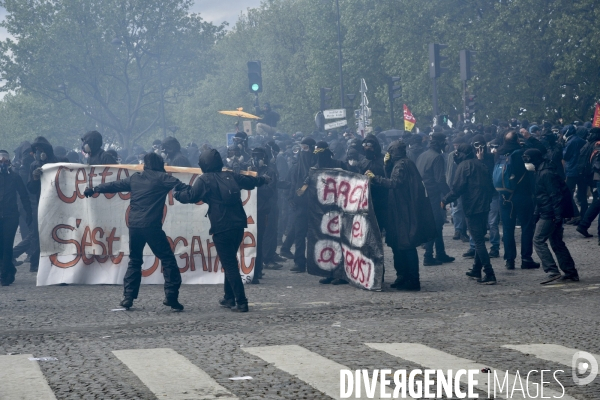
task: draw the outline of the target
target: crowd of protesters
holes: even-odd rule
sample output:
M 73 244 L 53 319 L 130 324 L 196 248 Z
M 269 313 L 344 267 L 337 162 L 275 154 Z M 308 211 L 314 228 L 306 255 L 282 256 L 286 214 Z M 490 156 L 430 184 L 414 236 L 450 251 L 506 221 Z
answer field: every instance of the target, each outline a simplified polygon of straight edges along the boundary
M 100 185 L 86 193 L 131 191 L 139 212 L 130 228 L 130 265 L 126 276 L 123 306 L 130 307 L 137 296 L 141 277 L 141 252 L 146 242 L 163 263 L 165 279 L 165 304 L 175 309 L 183 309 L 176 299 L 181 279 L 157 211 L 169 190 L 174 190 L 176 199 L 183 203 L 195 203 L 201 200 L 210 204 L 211 229 L 218 254 L 226 272 L 225 296 L 220 305 L 247 312 L 247 302 L 237 268 L 235 253 L 246 225 L 239 195 L 226 200 L 222 186 L 231 185 L 242 189 L 258 187 L 257 212 L 258 246 L 253 284 L 259 284 L 265 270 L 283 268 L 282 262 L 287 259 L 295 261 L 291 273 L 306 273 L 306 242 L 308 231 L 308 204 L 305 193 L 311 168 L 339 168 L 370 177 L 373 209 L 380 228 L 394 255 L 393 265 L 397 276 L 391 287 L 401 290 L 420 290 L 418 246 L 425 248 L 422 265 L 434 267 L 453 262 L 455 258 L 447 254 L 442 232 L 444 224 L 451 223 L 454 230 L 453 240 L 466 242 L 463 257 L 473 259 L 473 267 L 465 274 L 483 284 L 496 284 L 492 260 L 504 256 L 504 268 L 544 269 L 543 284 L 558 280 L 578 281 L 579 277 L 572 257 L 563 239 L 564 225 L 573 225 L 582 236 L 593 237 L 588 231 L 600 211 L 600 128 L 592 128 L 589 122 L 557 125 L 547 122 L 534 123 L 513 119 L 488 125 L 462 124 L 453 128 L 437 125 L 415 133 L 376 128 L 364 138 L 350 130 L 286 134 L 271 126 L 259 126 L 259 134 L 250 136 L 238 130 L 229 146 L 189 143 L 184 148 L 174 136 L 155 141 L 149 150 L 135 145 L 131 153 L 106 146 L 100 132 L 89 132 L 81 137 L 81 149 L 67 151 L 64 147 L 51 145 L 43 136 L 21 144 L 12 155 L 0 149 L 0 253 L 1 267 L 0 282 L 4 287 L 14 282 L 18 257 L 27 252 L 30 271 L 37 272 L 40 252 L 37 216 L 42 168 L 45 164 L 67 162 L 95 165 L 144 164 L 144 172 L 122 181 Z M 164 173 L 164 165 L 195 168 L 199 164 L 207 175 L 190 187 Z M 327 277 L 320 280 L 322 284 L 347 284 L 346 280 Z M 215 215 L 225 215 L 227 209 L 230 220 L 225 226 Z M 18 226 L 23 240 L 12 248 Z M 247 170 L 256 171 L 256 179 L 239 173 Z M 515 232 L 520 228 L 520 243 L 517 247 Z M 534 249 L 541 264 L 533 259 Z

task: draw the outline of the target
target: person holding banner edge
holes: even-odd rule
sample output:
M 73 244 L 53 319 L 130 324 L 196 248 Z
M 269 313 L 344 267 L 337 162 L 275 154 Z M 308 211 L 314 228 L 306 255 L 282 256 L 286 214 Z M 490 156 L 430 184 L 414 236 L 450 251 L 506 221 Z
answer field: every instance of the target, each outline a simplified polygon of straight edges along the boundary
M 182 311 L 185 307 L 178 302 L 181 275 L 174 254 L 167 237 L 162 228 L 163 211 L 167 194 L 173 189 L 180 190 L 185 188 L 185 184 L 165 172 L 163 159 L 157 153 L 147 153 L 144 157 L 144 172 L 136 173 L 125 179 L 117 181 L 101 184 L 93 188 L 85 188 L 84 195 L 89 198 L 97 193 L 131 192 L 129 220 L 129 247 L 130 251 L 128 268 L 124 278 L 124 297 L 120 304 L 123 308 L 130 309 L 133 305 L 133 301 L 137 299 L 142 277 L 143 249 L 147 243 L 155 255 L 160 259 L 163 268 L 165 299 L 162 303 L 176 311 Z
M 271 183 L 271 178 L 267 175 L 256 177 L 238 174 L 228 171 L 223 171 L 223 162 L 220 154 L 215 148 L 201 153 L 199 160 L 199 165 L 204 173 L 194 182 L 193 186 L 185 185 L 176 188 L 174 198 L 184 204 L 195 204 L 201 201 L 209 205 L 208 215 L 211 225 L 209 233 L 213 236 L 213 241 L 225 273 L 224 290 L 224 298 L 219 301 L 220 305 L 230 309 L 235 312 L 248 312 L 248 303 L 239 269 L 236 255 L 244 237 L 244 230 L 247 226 L 247 216 L 244 210 L 241 198 L 240 189 L 250 190 Z M 259 241 L 258 246 L 263 245 Z

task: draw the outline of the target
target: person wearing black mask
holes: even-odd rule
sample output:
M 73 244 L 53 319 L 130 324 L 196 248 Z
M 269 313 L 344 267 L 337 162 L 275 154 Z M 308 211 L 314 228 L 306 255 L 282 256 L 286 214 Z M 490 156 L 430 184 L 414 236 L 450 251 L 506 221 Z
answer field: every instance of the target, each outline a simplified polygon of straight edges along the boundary
M 268 218 L 272 205 L 272 201 L 275 195 L 277 181 L 276 172 L 269 167 L 269 159 L 264 148 L 258 147 L 252 150 L 251 170 L 257 172 L 258 176 L 268 176 L 270 180 L 269 184 L 258 187 L 257 192 L 257 242 L 254 274 L 252 284 L 259 284 L 262 277 L 264 258 L 264 241 Z M 283 266 L 272 266 L 271 269 L 281 269 Z
M 314 153 L 316 157 L 316 163 L 315 168 L 335 168 L 346 169 L 344 162 L 337 160 L 333 158 L 333 153 L 330 149 L 328 143 L 324 141 L 319 141 L 315 147 Z
M 293 223 L 294 231 L 294 244 L 295 246 L 294 259 L 295 266 L 290 271 L 297 273 L 302 273 L 306 272 L 306 241 L 308 229 L 308 203 L 305 191 L 307 186 L 306 181 L 309 175 L 309 170 L 317 163 L 317 158 L 314 153 L 316 144 L 315 140 L 309 137 L 305 137 L 301 142 L 301 149 L 298 155 L 298 162 L 294 165 L 290 171 L 290 189 L 289 198 L 290 204 L 294 211 Z
M 13 263 L 13 244 L 19 222 L 19 214 L 17 202 L 17 193 L 26 212 L 25 216 L 27 225 L 30 225 L 32 221 L 32 209 L 28 193 L 23 181 L 17 172 L 11 168 L 11 163 L 9 153 L 5 150 L 0 150 L 0 286 L 8 286 L 14 282 L 16 271 L 15 265 Z
M 247 226 L 247 216 L 244 210 L 240 192 L 240 189 L 250 190 L 270 183 L 270 178 L 266 176 L 253 177 L 234 173 L 230 171 L 223 171 L 223 163 L 220 153 L 214 149 L 202 152 L 199 158 L 199 166 L 204 173 L 194 182 L 193 186 L 186 185 L 174 193 L 175 199 L 184 204 L 195 204 L 201 200 L 209 206 L 208 215 L 211 225 L 209 233 L 213 236 L 213 241 L 225 273 L 224 290 L 224 297 L 219 304 L 236 312 L 248 312 L 248 304 L 236 256 L 244 236 L 244 230 Z
M 37 137 L 31 145 L 35 161 L 30 165 L 29 172 L 29 176 L 27 184 L 27 188 L 33 199 L 34 206 L 32 210 L 33 220 L 28 238 L 30 244 L 27 250 L 30 255 L 30 272 L 37 272 L 39 267 L 40 249 L 38 225 L 38 214 L 39 197 L 41 193 L 41 183 L 40 179 L 43 172 L 42 167 L 47 164 L 58 163 L 60 161 L 54 154 L 52 145 L 43 137 Z M 18 257 L 23 253 L 15 251 L 13 256 Z
M 385 177 L 384 163 L 381 146 L 376 136 L 370 134 L 365 137 L 362 143 L 363 150 L 365 158 L 360 162 L 359 167 L 360 173 L 363 174 L 367 171 L 372 172 L 375 176 Z M 387 202 L 388 195 L 387 190 L 384 186 L 374 186 L 371 192 L 373 202 L 373 206 L 378 224 L 381 231 L 385 229 Z
M 522 159 L 523 151 L 518 141 L 518 134 L 514 131 L 509 131 L 505 136 L 503 145 L 498 149 L 496 163 L 494 167 L 495 176 L 500 175 L 496 172 L 502 169 L 503 162 L 510 165 L 510 181 L 515 183 L 512 191 L 504 191 L 495 180 L 495 186 L 501 197 L 501 214 L 503 233 L 504 255 L 505 265 L 507 269 L 511 270 L 515 269 L 515 261 L 517 254 L 515 235 L 516 222 L 518 217 L 521 223 L 521 269 L 535 269 L 541 266 L 532 259 L 533 249 L 533 238 L 535 227 L 533 219 L 534 206 L 530 176 Z
M 147 243 L 155 256 L 160 259 L 163 271 L 165 299 L 162 303 L 177 311 L 181 311 L 184 307 L 178 301 L 181 276 L 174 254 L 167 237 L 162 228 L 163 211 L 167 194 L 173 189 L 183 189 L 188 186 L 165 172 L 163 159 L 157 154 L 152 151 L 144 156 L 144 172 L 138 172 L 125 179 L 101 184 L 93 188 L 86 188 L 84 195 L 89 198 L 97 193 L 107 193 L 130 192 L 129 235 L 129 264 L 124 279 L 124 294 L 120 305 L 128 309 L 133 306 L 133 302 L 138 296 L 142 277 L 143 249 Z
M 179 142 L 176 138 L 172 137 L 168 137 L 163 140 L 161 147 L 162 152 L 161 155 L 166 163 L 170 166 L 185 167 L 192 167 L 188 159 L 182 154 L 181 150 L 181 146 Z
M 485 235 L 487 231 L 488 218 L 493 192 L 495 191 L 490 173 L 485 165 L 476 159 L 473 146 L 466 144 L 460 144 L 455 152 L 453 161 L 458 165 L 453 179 L 451 191 L 441 200 L 441 209 L 445 209 L 446 204 L 456 201 L 460 197 L 463 203 L 467 227 L 475 245 L 475 258 L 473 268 L 465 274 L 477 280 L 477 282 L 488 285 L 496 284 L 496 278 L 485 243 Z M 486 276 L 482 277 L 482 268 Z M 478 149 L 480 153 L 484 149 Z
M 34 160 L 32 155 L 31 144 L 24 140 L 15 151 L 15 155 L 12 167 L 19 175 L 23 182 L 27 182 L 29 177 L 30 167 Z M 31 239 L 29 235 L 31 230 L 30 226 L 26 221 L 26 212 L 20 196 L 18 200 L 19 220 L 19 229 L 22 240 L 13 250 L 13 256 L 19 257 L 21 255 L 26 252 L 31 255 Z M 35 209 L 35 200 L 33 196 L 29 196 L 31 209 Z M 16 266 L 22 265 L 23 261 L 18 261 L 13 257 L 13 264 Z
M 345 159 L 346 159 L 346 161 L 347 169 L 352 172 L 356 173 L 360 173 L 360 155 L 358 151 L 352 148 L 348 149 Z
M 103 139 L 102 135 L 96 131 L 89 131 L 81 138 L 82 144 L 82 151 L 88 155 L 87 160 L 88 165 L 111 165 L 118 164 L 117 160 L 113 156 L 102 149 Z
M 442 153 L 446 146 L 446 138 L 445 134 L 441 133 L 442 127 L 436 126 L 432 135 L 429 149 L 421 154 L 417 160 L 416 165 L 423 180 L 434 215 L 435 219 L 436 239 L 426 243 L 423 266 L 434 266 L 452 262 L 456 259 L 446 254 L 442 232 L 445 218 L 444 211 L 440 209 L 439 205 L 443 196 L 450 191 L 446 182 L 445 169 L 445 163 Z M 436 257 L 434 258 L 433 253 L 434 243 L 436 251 Z
M 547 274 L 547 278 L 540 283 L 545 284 L 559 279 L 565 281 L 579 281 L 578 273 L 570 253 L 563 240 L 563 219 L 572 216 L 573 212 L 571 195 L 565 183 L 556 172 L 556 167 L 552 162 L 545 160 L 543 155 L 538 149 L 530 149 L 525 151 L 522 157 L 525 163 L 533 164 L 535 168 L 535 187 L 534 191 L 535 201 L 535 207 L 534 218 L 537 222 L 533 243 L 536 251 L 542 262 L 543 269 Z M 562 277 L 547 244 L 548 240 L 557 258 L 560 269 L 565 273 Z
M 566 178 L 564 168 L 562 167 L 563 153 L 563 149 L 561 145 L 557 143 L 557 135 L 550 130 L 546 130 L 541 137 L 540 142 L 545 146 L 546 150 L 544 153 L 546 158 L 554 163 L 557 168 L 556 171 L 563 180 L 567 179 Z
M 396 141 L 389 145 L 385 160 L 385 177 L 375 175 L 371 170 L 365 172 L 374 187 L 385 187 L 388 194 L 388 203 L 395 206 L 385 208 L 387 221 L 385 241 L 392 249 L 394 257 L 394 268 L 396 272 L 396 281 L 390 286 L 399 290 L 416 291 L 420 290 L 418 246 L 433 239 L 436 235 L 434 216 L 420 175 L 414 163 L 407 156 L 405 143 Z

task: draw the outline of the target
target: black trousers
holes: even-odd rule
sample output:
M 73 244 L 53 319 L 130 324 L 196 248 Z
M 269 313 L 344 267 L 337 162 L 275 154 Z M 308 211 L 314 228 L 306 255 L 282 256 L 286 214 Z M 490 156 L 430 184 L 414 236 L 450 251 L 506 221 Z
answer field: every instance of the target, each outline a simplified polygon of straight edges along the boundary
M 571 193 L 571 197 L 575 192 L 575 197 L 580 208 L 574 207 L 575 215 L 576 217 L 580 216 L 583 217 L 588 209 L 587 194 L 589 184 L 583 177 L 579 176 L 575 177 L 566 177 L 566 184 Z M 575 187 L 577 187 L 576 193 L 575 191 Z
M 269 216 L 268 212 L 262 211 L 257 211 L 257 238 L 256 253 L 255 264 L 254 277 L 260 279 L 262 275 L 264 260 L 264 247 L 265 235 L 267 228 Z
M 225 271 L 224 292 L 224 299 L 229 300 L 234 299 L 238 305 L 248 303 L 245 292 L 239 269 L 238 262 L 236 255 L 243 239 L 244 233 L 244 229 L 234 229 L 218 233 L 213 235 L 213 240 L 221 263 Z
M 408 249 L 404 249 L 392 248 L 394 259 L 394 268 L 396 271 L 396 282 L 401 283 L 409 287 L 416 288 L 420 288 L 419 263 L 419 257 L 416 248 Z
M 181 283 L 181 275 L 175 257 L 165 233 L 161 228 L 156 227 L 152 228 L 129 228 L 129 240 L 130 258 L 128 268 L 124 278 L 124 297 L 136 299 L 138 295 L 142 277 L 143 249 L 147 243 L 155 256 L 159 258 L 161 262 L 165 282 L 164 287 L 165 297 L 169 299 L 177 299 L 179 294 L 179 290 Z
M 33 220 L 28 234 L 13 250 L 13 257 L 16 258 L 20 257 L 24 252 L 30 255 L 30 271 L 37 271 L 39 265 L 40 251 L 40 247 L 38 225 L 38 204 L 32 202 L 32 214 Z
M 298 206 L 294 212 L 294 243 L 295 247 L 294 258 L 294 262 L 296 266 L 302 267 L 306 267 L 306 241 L 308 229 L 308 211 L 307 206 Z
M 491 268 L 490 258 L 485 243 L 485 235 L 487 232 L 488 212 L 484 212 L 468 216 L 466 216 L 467 226 L 469 232 L 475 244 L 475 263 L 473 268 L 479 270 L 484 269 L 486 273 L 494 272 Z
M 273 201 L 272 204 L 273 204 L 269 212 L 266 227 L 263 245 L 262 246 L 264 254 L 263 262 L 273 262 L 276 254 L 277 242 L 277 238 L 279 218 L 279 208 L 277 202 Z
M 446 255 L 445 246 L 443 238 L 443 228 L 445 215 L 445 211 L 440 209 L 441 195 L 433 194 L 429 198 L 434 216 L 434 220 L 436 232 L 436 236 L 435 239 L 425 244 L 425 251 L 424 258 L 429 259 L 433 258 L 433 250 L 435 245 L 436 257 L 443 257 Z
M 14 217 L 6 218 L 0 218 L 0 281 L 5 284 L 10 284 L 14 281 L 14 277 L 16 273 L 16 269 L 12 261 L 13 259 L 13 245 L 19 221 L 18 215 Z
M 586 212 L 582 217 L 581 222 L 580 220 L 579 226 L 584 228 L 589 229 L 593 222 L 600 213 L 600 198 L 596 198 L 588 208 Z M 599 194 L 600 192 L 600 181 L 595 182 Z M 598 234 L 600 238 L 600 219 L 598 225 Z

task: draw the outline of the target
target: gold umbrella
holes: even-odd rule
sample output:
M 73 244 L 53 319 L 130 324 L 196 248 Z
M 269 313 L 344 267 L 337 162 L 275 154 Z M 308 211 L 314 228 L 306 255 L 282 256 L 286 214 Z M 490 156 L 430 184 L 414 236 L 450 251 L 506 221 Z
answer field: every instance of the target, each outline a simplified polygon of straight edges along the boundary
M 226 115 L 233 116 L 241 118 L 254 119 L 262 119 L 259 117 L 243 111 L 243 108 L 237 108 L 237 110 L 233 111 L 217 111 L 220 113 Z

